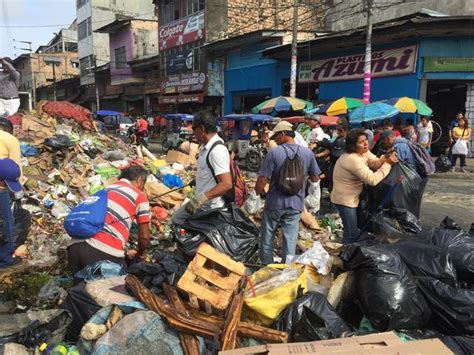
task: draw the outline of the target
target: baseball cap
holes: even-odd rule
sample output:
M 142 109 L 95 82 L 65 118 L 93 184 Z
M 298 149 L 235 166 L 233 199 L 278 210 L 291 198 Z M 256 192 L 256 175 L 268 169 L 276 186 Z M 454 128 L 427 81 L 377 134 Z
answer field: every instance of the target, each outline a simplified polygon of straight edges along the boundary
M 394 135 L 393 131 L 389 130 L 386 130 L 382 132 L 380 136 L 379 140 L 382 141 L 386 138 L 390 136 Z
M 279 132 L 288 131 L 293 131 L 293 127 L 292 124 L 286 121 L 280 121 L 273 129 L 273 133 L 275 134 Z
M 0 159 L 0 181 L 3 181 L 11 191 L 15 193 L 22 191 L 22 187 L 19 181 L 20 175 L 21 177 L 21 172 L 20 168 L 17 163 L 7 157 L 6 159 Z
M 305 114 L 305 119 L 308 120 L 316 121 L 320 122 L 320 116 L 315 114 L 307 114 L 306 116 Z

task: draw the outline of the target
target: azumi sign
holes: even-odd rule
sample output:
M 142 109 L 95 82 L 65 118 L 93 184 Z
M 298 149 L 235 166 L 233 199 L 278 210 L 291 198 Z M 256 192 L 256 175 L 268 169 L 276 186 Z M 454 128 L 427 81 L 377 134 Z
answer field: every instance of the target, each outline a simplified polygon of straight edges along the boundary
M 299 83 L 322 82 L 362 79 L 364 74 L 364 54 L 345 56 L 300 63 Z M 376 51 L 372 53 L 371 72 L 373 77 L 380 77 L 414 73 L 416 68 L 417 52 L 417 45 L 406 47 Z
M 199 40 L 204 38 L 204 31 L 205 33 L 204 25 L 205 19 L 204 12 L 199 12 L 166 25 L 159 27 L 159 44 L 160 50 L 164 50 L 169 49 Z

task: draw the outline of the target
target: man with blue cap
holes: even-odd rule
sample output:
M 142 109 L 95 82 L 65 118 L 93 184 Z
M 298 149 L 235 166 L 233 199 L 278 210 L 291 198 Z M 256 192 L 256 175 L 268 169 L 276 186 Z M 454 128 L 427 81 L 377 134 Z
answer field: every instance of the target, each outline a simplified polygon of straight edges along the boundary
M 11 205 L 10 193 L 17 194 L 22 192 L 22 187 L 19 181 L 21 175 L 21 171 L 19 166 L 16 162 L 9 158 L 0 159 L 0 218 L 3 222 L 3 230 L 0 234 L 0 268 L 1 268 L 13 265 L 21 261 L 21 258 L 12 256 L 14 252 L 13 227 L 14 221 Z

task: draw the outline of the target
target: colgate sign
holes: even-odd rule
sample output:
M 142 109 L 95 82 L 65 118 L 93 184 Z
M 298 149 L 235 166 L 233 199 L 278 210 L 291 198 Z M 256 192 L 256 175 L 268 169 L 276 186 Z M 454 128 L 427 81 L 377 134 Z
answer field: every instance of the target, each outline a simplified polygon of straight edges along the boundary
M 356 55 L 346 56 L 300 63 L 299 83 L 323 82 L 362 79 L 364 74 L 364 63 L 365 57 L 363 53 Z M 416 68 L 417 50 L 417 45 L 411 46 L 372 52 L 371 65 L 371 77 L 381 77 L 414 73 Z
M 159 42 L 160 50 L 164 50 L 169 49 L 199 40 L 204 38 L 204 12 L 202 11 L 185 18 L 179 20 L 166 25 L 159 28 Z

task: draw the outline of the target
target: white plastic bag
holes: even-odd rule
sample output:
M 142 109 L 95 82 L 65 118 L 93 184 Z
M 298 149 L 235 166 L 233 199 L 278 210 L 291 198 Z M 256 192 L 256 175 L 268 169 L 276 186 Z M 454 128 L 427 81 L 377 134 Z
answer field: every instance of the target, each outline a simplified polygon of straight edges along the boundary
M 264 203 L 262 199 L 258 196 L 257 195 L 255 191 L 254 190 L 249 193 L 249 194 L 245 203 L 244 207 L 246 211 L 250 214 L 254 214 L 264 207 Z
M 321 195 L 320 182 L 318 181 L 316 182 L 311 182 L 309 188 L 308 192 L 308 196 L 305 198 L 305 202 L 306 208 L 310 211 L 308 212 L 314 213 L 318 212 L 320 209 L 320 203 Z
M 465 140 L 458 139 L 452 148 L 452 154 L 455 155 L 466 155 L 468 154 L 468 150 L 467 141 Z
M 294 259 L 294 263 L 310 266 L 314 266 L 320 275 L 326 275 L 330 272 L 331 266 L 330 257 L 319 241 L 314 241 L 312 248 L 309 249 L 295 260 Z

